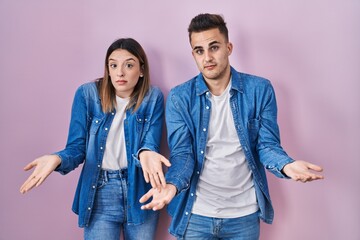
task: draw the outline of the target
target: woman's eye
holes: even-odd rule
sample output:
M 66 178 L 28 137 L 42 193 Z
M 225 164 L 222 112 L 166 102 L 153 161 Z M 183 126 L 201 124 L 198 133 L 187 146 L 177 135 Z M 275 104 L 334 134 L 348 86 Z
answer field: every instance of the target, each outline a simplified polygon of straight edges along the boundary
M 118 66 L 115 64 L 109 64 L 109 67 L 112 68 L 116 68 Z
M 133 66 L 134 65 L 129 63 L 127 64 L 126 65 L 127 68 L 132 68 Z

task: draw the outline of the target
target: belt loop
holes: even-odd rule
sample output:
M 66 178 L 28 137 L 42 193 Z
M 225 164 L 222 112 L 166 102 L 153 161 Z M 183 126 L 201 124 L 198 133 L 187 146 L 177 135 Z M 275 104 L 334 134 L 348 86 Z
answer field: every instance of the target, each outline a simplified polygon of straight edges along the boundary
M 108 174 L 107 170 L 103 170 L 103 175 L 105 183 L 106 182 L 108 182 Z
M 122 168 L 124 169 L 120 169 L 120 176 L 125 179 L 127 179 L 127 168 Z

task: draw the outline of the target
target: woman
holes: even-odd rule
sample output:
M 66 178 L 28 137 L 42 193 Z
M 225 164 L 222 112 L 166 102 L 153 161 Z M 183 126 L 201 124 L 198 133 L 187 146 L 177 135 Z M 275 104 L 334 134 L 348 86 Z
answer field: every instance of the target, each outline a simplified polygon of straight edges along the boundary
M 150 86 L 149 66 L 146 55 L 140 44 L 132 38 L 118 39 L 108 48 L 105 61 L 105 70 L 104 77 L 80 86 L 76 92 L 73 105 L 67 145 L 65 149 L 50 155 L 43 156 L 28 164 L 24 169 L 29 170 L 35 167 L 34 171 L 21 187 L 19 192 L 24 193 L 39 185 L 55 170 L 65 175 L 84 162 L 73 204 L 73 211 L 79 215 L 79 226 L 84 228 L 84 239 L 119 239 L 122 231 L 126 239 L 149 239 L 154 238 L 159 213 L 152 211 L 142 211 L 139 199 L 152 187 L 159 188 L 166 185 L 162 169 L 162 163 L 170 167 L 169 161 L 158 153 L 161 137 L 163 117 L 163 95 L 158 88 Z

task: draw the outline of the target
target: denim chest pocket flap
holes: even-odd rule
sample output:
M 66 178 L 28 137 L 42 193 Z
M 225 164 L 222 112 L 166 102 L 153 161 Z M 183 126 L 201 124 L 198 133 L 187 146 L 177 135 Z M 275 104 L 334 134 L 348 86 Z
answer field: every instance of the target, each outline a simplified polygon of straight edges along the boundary
M 103 120 L 103 119 L 97 117 L 93 117 L 91 120 L 90 130 L 90 134 L 96 134 Z
M 150 115 L 145 114 L 141 114 L 140 113 L 136 114 L 136 116 L 137 128 L 138 132 L 145 131 L 147 131 L 149 127 L 150 123 Z

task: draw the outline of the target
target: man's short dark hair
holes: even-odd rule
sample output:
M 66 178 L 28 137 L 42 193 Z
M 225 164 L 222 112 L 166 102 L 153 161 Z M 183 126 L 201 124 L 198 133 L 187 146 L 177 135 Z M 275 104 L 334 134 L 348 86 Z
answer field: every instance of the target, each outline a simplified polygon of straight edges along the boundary
M 206 14 L 200 14 L 196 16 L 192 19 L 188 28 L 189 38 L 190 43 L 191 41 L 191 35 L 194 31 L 196 33 L 216 28 L 219 29 L 220 33 L 224 35 L 227 42 L 228 40 L 229 42 L 228 34 L 228 30 L 225 23 L 224 19 L 221 15 L 205 13 Z

